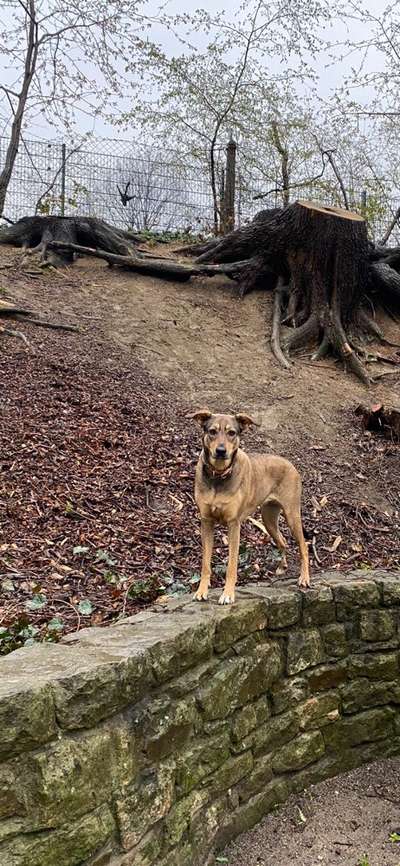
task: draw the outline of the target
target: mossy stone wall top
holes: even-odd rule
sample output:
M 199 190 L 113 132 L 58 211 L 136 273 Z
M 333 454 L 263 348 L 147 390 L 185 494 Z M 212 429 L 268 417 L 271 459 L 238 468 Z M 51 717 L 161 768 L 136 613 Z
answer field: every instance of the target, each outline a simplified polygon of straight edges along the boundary
M 220 608 L 213 596 L 209 603 L 175 602 L 165 611 L 149 611 L 107 629 L 89 628 L 60 642 L 18 650 L 0 661 L 0 866 L 203 866 L 230 838 L 247 828 L 294 791 L 372 759 L 400 752 L 400 574 L 377 572 L 348 574 L 327 573 L 304 595 L 293 586 L 267 588 L 263 583 L 241 589 L 236 606 Z

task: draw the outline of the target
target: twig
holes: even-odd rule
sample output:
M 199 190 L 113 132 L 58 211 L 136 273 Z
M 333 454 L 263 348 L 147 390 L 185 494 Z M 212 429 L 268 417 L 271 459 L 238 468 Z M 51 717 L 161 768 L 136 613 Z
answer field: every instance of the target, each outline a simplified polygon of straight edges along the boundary
M 57 330 L 61 330 L 73 332 L 79 332 L 79 327 L 75 325 L 71 325 L 62 323 L 53 323 L 38 319 L 29 318 L 18 314 L 16 317 L 19 320 L 23 321 L 27 321 L 28 323 L 46 328 Z
M 20 339 L 24 342 L 28 349 L 31 349 L 34 354 L 34 350 L 30 343 L 26 337 L 23 333 L 17 330 L 0 327 L 0 331 L 3 335 L 16 337 Z
M 316 548 L 316 537 L 317 536 L 313 535 L 311 543 L 311 548 L 315 559 L 317 563 L 317 564 L 321 565 L 322 563 L 321 559 L 319 557 Z

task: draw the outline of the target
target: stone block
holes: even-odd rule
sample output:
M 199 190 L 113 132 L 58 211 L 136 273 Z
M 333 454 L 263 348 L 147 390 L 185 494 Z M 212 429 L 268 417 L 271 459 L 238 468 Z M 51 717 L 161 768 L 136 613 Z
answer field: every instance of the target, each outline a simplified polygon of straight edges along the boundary
M 340 689 L 343 711 L 345 713 L 354 713 L 372 707 L 391 703 L 400 704 L 400 681 L 373 681 L 363 678 L 343 685 Z
M 262 697 L 239 710 L 234 715 L 232 723 L 232 737 L 235 742 L 240 742 L 253 730 L 263 724 L 270 717 L 270 710 L 268 700 L 266 696 Z
M 252 749 L 255 755 L 271 750 L 292 739 L 299 732 L 299 721 L 295 709 L 286 713 L 272 717 L 263 724 L 262 726 L 251 733 L 240 743 L 232 744 L 232 750 L 238 752 L 248 749 Z
M 382 592 L 383 604 L 386 606 L 396 606 L 400 605 L 400 575 L 392 572 L 387 572 L 380 570 L 374 571 L 374 579 Z
M 285 678 L 272 685 L 270 692 L 272 700 L 272 711 L 274 715 L 285 711 L 306 698 L 308 695 L 309 689 L 307 679 L 300 677 L 293 677 L 290 679 Z
M 70 730 L 93 727 L 101 721 L 117 713 L 131 703 L 135 703 L 146 692 L 153 681 L 149 657 L 138 651 L 135 655 L 117 660 L 111 656 L 107 662 L 102 654 L 94 655 L 87 650 L 87 658 L 83 654 L 81 664 L 75 666 L 67 673 L 62 673 L 54 682 L 52 686 L 58 722 L 62 728 Z
M 337 722 L 323 729 L 323 735 L 327 748 L 334 750 L 339 753 L 343 750 L 343 743 L 348 748 L 352 746 L 387 738 L 393 731 L 393 721 L 395 714 L 394 710 L 387 708 L 373 709 L 357 714 L 353 716 L 341 719 Z
M 361 639 L 365 641 L 385 641 L 389 640 L 395 635 L 397 628 L 397 623 L 395 615 L 391 611 L 385 610 L 375 610 L 371 609 L 361 611 L 359 627 Z
M 108 806 L 104 805 L 75 822 L 69 823 L 58 829 L 36 834 L 19 835 L 0 845 L 0 858 L 1 866 L 82 866 L 96 851 L 100 849 L 115 832 L 115 826 L 113 818 Z
M 143 740 L 142 748 L 152 762 L 161 760 L 176 751 L 180 751 L 186 743 L 198 722 L 199 716 L 193 695 L 174 703 L 167 697 L 151 699 L 144 704 L 137 705 L 133 715 L 133 720 L 136 732 L 140 734 Z
M 65 737 L 41 750 L 37 750 L 27 755 L 18 766 L 18 785 L 24 798 L 27 815 L 24 821 L 24 830 L 29 832 L 58 827 L 65 823 L 66 817 L 72 821 L 100 806 L 111 799 L 114 791 L 127 785 L 137 774 L 136 756 L 129 730 L 122 723 L 118 725 L 103 725 L 97 729 L 74 736 Z
M 338 621 L 342 621 L 351 620 L 358 616 L 360 608 L 371 607 L 379 607 L 380 601 L 380 593 L 379 588 L 373 580 L 359 579 L 348 579 L 342 583 L 333 587 L 334 596 L 336 603 L 337 617 Z
M 253 757 L 252 752 L 248 751 L 235 756 L 231 757 L 214 772 L 210 781 L 210 790 L 212 790 L 213 795 L 222 793 L 237 784 L 242 778 L 247 776 L 251 771 L 253 766 Z
M 177 756 L 177 774 L 176 778 L 177 788 L 179 795 L 183 796 L 187 794 L 201 782 L 225 763 L 229 756 L 229 735 L 226 731 L 213 737 L 209 737 L 205 740 L 195 741 L 193 745 Z
M 324 658 L 324 651 L 320 634 L 317 629 L 303 629 L 290 632 L 288 637 L 287 654 L 287 671 L 288 675 L 296 674 L 310 667 L 318 665 Z
M 159 764 L 143 773 L 136 783 L 127 788 L 124 793 L 116 797 L 115 802 L 117 818 L 122 846 L 127 851 L 135 847 L 154 824 L 166 815 L 173 806 L 174 798 L 175 772 L 175 762 L 171 760 Z
M 236 709 L 248 703 L 261 694 L 279 677 L 282 669 L 282 660 L 281 651 L 278 644 L 274 642 L 262 643 L 252 652 L 242 658 L 225 659 L 209 683 L 197 693 L 197 700 L 203 711 L 205 720 L 224 718 Z
M 193 820 L 196 814 L 205 804 L 209 798 L 209 793 L 205 790 L 200 791 L 193 791 L 187 796 L 175 803 L 167 815 L 165 821 L 165 839 L 168 847 L 176 846 L 180 841 Z
M 334 622 L 321 628 L 321 634 L 325 650 L 326 656 L 336 658 L 343 658 L 349 653 L 349 648 L 346 631 L 344 624 Z
M 335 619 L 335 606 L 332 588 L 327 586 L 316 586 L 307 591 L 304 595 L 303 600 L 303 622 L 304 626 L 322 625 L 328 623 L 332 623 Z
M 226 795 L 218 798 L 201 809 L 194 815 L 190 822 L 189 833 L 189 840 L 193 850 L 192 859 L 188 862 L 188 866 L 204 866 L 204 864 L 209 862 L 207 855 L 213 847 L 213 843 L 216 836 L 229 808 Z
M 370 679 L 383 680 L 392 680 L 399 676 L 399 654 L 396 652 L 353 654 L 348 658 L 348 672 L 350 678 L 355 678 L 366 677 Z
M 273 757 L 272 765 L 274 773 L 288 772 L 300 769 L 319 759 L 325 753 L 325 744 L 322 735 L 319 731 L 312 731 L 307 733 L 301 734 L 277 751 Z
M 227 815 L 224 822 L 220 826 L 216 839 L 217 847 L 222 848 L 233 838 L 252 827 L 257 823 L 277 805 L 285 801 L 289 793 L 290 789 L 288 782 L 282 779 L 276 778 L 266 785 L 264 791 L 254 796 L 236 810 L 231 816 Z
M 223 652 L 233 644 L 252 633 L 264 630 L 267 624 L 267 606 L 265 602 L 260 600 L 242 601 L 239 605 L 232 608 L 227 612 L 223 611 L 216 618 L 216 625 L 214 641 L 214 645 L 216 652 Z
M 307 672 L 307 677 L 311 693 L 337 688 L 337 686 L 346 681 L 348 676 L 347 660 L 341 660 L 331 664 L 327 664 L 321 665 Z
M 298 705 L 296 710 L 299 721 L 300 730 L 308 730 L 314 728 L 319 728 L 338 720 L 340 705 L 338 694 L 334 692 L 327 693 L 309 697 L 306 701 Z
M 272 779 L 273 775 L 272 766 L 272 755 L 268 754 L 257 757 L 254 763 L 253 768 L 240 783 L 237 787 L 237 791 L 241 802 L 248 800 L 251 797 L 263 790 Z
M 19 753 L 33 749 L 51 740 L 56 736 L 57 730 L 53 698 L 50 686 L 46 685 L 36 687 L 32 682 L 22 682 L 19 687 L 17 678 L 14 682 L 6 680 L 0 683 L 0 760 L 9 758 Z M 35 673 L 32 669 L 32 681 Z
M 272 590 L 268 599 L 268 630 L 287 628 L 299 622 L 301 614 L 301 598 L 300 593 L 284 589 L 280 589 L 279 593 Z

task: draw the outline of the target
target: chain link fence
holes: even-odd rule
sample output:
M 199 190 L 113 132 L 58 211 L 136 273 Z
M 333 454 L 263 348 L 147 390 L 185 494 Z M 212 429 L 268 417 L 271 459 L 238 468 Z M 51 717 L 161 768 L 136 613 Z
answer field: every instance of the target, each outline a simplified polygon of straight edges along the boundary
M 104 219 L 122 228 L 162 232 L 187 230 L 194 233 L 212 231 L 213 221 L 213 202 L 209 177 L 206 169 L 188 164 L 175 153 L 155 148 L 142 150 L 135 144 L 119 140 L 98 140 L 77 145 L 49 141 L 24 139 L 20 146 L 6 200 L 4 215 L 13 221 L 34 213 L 64 215 L 84 214 Z M 379 240 L 400 205 L 400 198 L 386 196 L 384 182 L 371 194 L 361 178 L 356 184 L 354 180 L 345 184 L 350 206 L 367 217 L 371 238 Z M 262 178 L 246 180 L 240 161 L 240 147 L 236 181 L 235 211 L 236 225 L 241 225 L 250 220 L 260 209 L 282 206 L 283 202 L 278 182 L 266 197 L 254 198 L 265 192 L 266 183 Z M 324 182 L 303 184 L 290 190 L 290 198 L 312 199 L 323 204 L 343 205 L 343 199 L 337 182 L 334 178 L 324 177 Z M 225 165 L 225 147 L 217 152 L 218 180 L 222 177 Z M 0 171 L 4 164 L 8 139 L 0 137 Z M 400 243 L 400 230 L 395 228 L 390 243 Z

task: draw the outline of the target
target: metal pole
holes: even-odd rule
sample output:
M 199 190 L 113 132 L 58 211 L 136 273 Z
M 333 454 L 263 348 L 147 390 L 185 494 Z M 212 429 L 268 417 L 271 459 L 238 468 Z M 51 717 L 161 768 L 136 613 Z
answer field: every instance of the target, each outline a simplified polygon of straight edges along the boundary
M 61 149 L 62 153 L 61 160 L 62 158 L 61 167 L 61 216 L 65 216 L 65 203 L 66 181 L 66 146 L 64 142 Z

